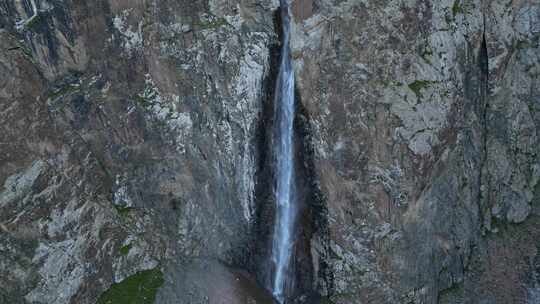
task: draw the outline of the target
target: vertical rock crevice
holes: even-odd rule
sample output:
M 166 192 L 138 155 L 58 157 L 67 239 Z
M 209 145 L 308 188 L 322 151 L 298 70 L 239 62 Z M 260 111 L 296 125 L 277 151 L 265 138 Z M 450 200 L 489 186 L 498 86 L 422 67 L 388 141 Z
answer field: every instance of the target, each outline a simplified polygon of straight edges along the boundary
M 479 190 L 479 208 L 484 211 L 480 214 L 483 216 L 483 229 L 490 229 L 490 212 L 488 204 L 489 178 L 487 170 L 488 150 L 488 117 L 489 104 L 487 99 L 489 91 L 489 62 L 487 45 L 485 16 L 483 17 L 484 23 L 480 47 L 478 51 L 477 65 L 478 73 L 478 111 L 481 127 L 481 152 L 480 159 Z
M 329 250 L 329 235 L 328 212 L 325 197 L 320 189 L 316 170 L 315 153 L 311 138 L 313 132 L 311 128 L 310 116 L 307 110 L 303 105 L 300 91 L 297 86 L 295 94 L 297 99 L 296 108 L 297 115 L 295 119 L 296 154 L 297 162 L 296 168 L 299 211 L 299 217 L 296 234 L 297 245 L 294 260 L 296 299 L 304 300 L 308 303 L 319 303 L 321 298 L 332 293 L 333 279 L 332 274 L 327 264 Z
M 257 154 L 257 166 L 255 188 L 255 221 L 248 246 L 250 254 L 247 263 L 248 269 L 254 273 L 258 282 L 262 286 L 271 286 L 271 266 L 268 258 L 268 254 L 271 250 L 271 244 L 272 224 L 274 220 L 273 188 L 274 172 L 272 168 L 272 157 L 271 153 L 272 141 L 272 127 L 274 123 L 274 98 L 277 76 L 279 72 L 280 50 L 280 41 L 282 40 L 281 17 L 278 9 L 274 13 L 273 20 L 276 37 L 274 42 L 269 49 L 269 69 L 264 84 L 263 112 L 260 116 L 256 146 Z

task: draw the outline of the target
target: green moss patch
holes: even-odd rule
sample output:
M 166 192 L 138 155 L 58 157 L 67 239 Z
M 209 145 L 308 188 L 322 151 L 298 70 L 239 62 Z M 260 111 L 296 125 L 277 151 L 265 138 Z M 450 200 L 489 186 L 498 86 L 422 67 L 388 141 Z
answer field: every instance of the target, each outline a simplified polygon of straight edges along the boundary
M 132 244 L 131 243 L 121 247 L 119 251 L 120 251 L 120 254 L 124 256 L 128 255 L 129 252 L 132 247 Z
M 122 206 L 114 205 L 114 207 L 120 215 L 124 216 L 128 214 L 128 213 L 134 209 L 135 208 L 124 206 Z
M 332 300 L 326 297 L 324 299 L 323 297 L 320 301 L 320 304 L 335 304 Z
M 409 89 L 414 92 L 418 99 L 423 97 L 422 92 L 423 90 L 433 83 L 432 81 L 422 80 L 416 80 L 408 85 Z
M 35 15 L 32 19 L 28 20 L 26 24 L 25 25 L 26 28 L 31 29 L 38 27 L 41 23 L 43 21 L 44 21 L 40 14 Z
M 453 4 L 452 9 L 452 13 L 454 17 L 458 14 L 464 12 L 460 2 L 460 0 L 456 0 Z
M 97 304 L 153 304 L 155 301 L 156 294 L 158 290 L 164 283 L 163 274 L 159 269 L 155 268 L 155 269 L 138 272 L 138 273 L 125 279 L 121 282 L 113 285 L 99 297 Z
M 229 23 L 223 18 L 217 18 L 216 20 L 208 21 L 199 21 L 195 23 L 195 26 L 201 29 L 213 29 L 218 28 L 222 26 L 226 25 Z
M 388 80 L 383 80 L 382 82 L 383 86 L 388 87 L 392 87 L 394 86 L 399 87 L 403 86 L 403 83 L 399 82 L 400 81 Z

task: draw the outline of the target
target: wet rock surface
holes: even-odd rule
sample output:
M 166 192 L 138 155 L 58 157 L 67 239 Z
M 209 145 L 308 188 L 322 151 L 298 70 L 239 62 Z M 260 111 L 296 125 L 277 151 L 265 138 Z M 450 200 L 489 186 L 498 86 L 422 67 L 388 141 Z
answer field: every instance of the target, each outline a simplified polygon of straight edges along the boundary
M 269 198 L 272 185 L 268 152 L 272 94 L 279 34 L 274 15 L 279 1 L 120 1 L 7 0 L 0 3 L 0 276 L 0 303 L 94 303 L 113 286 L 136 281 L 143 273 L 163 273 L 154 303 L 272 303 L 264 287 L 268 275 L 265 261 L 273 210 Z M 297 80 L 298 112 L 296 121 L 299 187 L 304 209 L 295 261 L 298 303 L 537 303 L 540 299 L 540 141 L 540 5 L 534 1 L 477 0 L 429 1 L 294 0 L 291 44 Z

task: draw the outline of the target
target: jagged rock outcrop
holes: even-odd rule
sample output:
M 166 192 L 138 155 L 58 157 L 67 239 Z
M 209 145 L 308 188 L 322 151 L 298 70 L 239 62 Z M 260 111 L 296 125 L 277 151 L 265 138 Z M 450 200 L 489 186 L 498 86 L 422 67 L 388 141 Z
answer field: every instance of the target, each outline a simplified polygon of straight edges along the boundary
M 264 267 L 257 266 L 264 256 L 270 202 L 255 195 L 272 185 L 261 164 L 267 166 L 265 135 L 270 122 L 268 113 L 279 30 L 274 19 L 278 1 L 245 0 L 239 1 L 101 0 L 97 1 L 9 0 L 0 3 L 0 214 L 0 303 L 115 303 L 130 286 L 144 286 L 141 298 L 161 303 L 272 303 L 264 289 Z M 301 302 L 317 301 L 307 297 L 312 292 L 332 303 L 536 303 L 540 301 L 540 79 L 540 5 L 534 1 L 485 0 L 425 1 L 293 0 L 292 48 L 296 71 L 299 108 L 297 120 L 303 196 L 307 210 L 301 222 L 303 242 L 297 249 Z

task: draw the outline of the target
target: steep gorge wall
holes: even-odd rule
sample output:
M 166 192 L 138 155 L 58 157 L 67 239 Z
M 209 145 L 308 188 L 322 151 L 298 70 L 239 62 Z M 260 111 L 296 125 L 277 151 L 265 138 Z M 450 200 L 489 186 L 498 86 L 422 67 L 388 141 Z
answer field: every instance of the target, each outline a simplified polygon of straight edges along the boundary
M 329 265 L 333 280 L 326 290 L 335 303 L 535 303 L 538 299 L 538 207 L 539 147 L 538 136 L 540 6 L 532 1 L 321 1 L 295 0 L 296 27 L 293 44 L 299 88 L 304 106 L 309 114 L 315 155 L 314 168 L 327 206 L 330 244 L 323 246 L 326 238 L 312 238 L 312 251 Z M 323 287 L 327 280 L 317 282 Z
M 199 268 L 185 264 L 195 258 L 210 258 L 234 265 L 248 259 L 248 238 L 254 215 L 255 166 L 258 156 L 255 147 L 262 108 L 263 85 L 269 70 L 269 46 L 276 43 L 272 12 L 278 7 L 273 2 L 185 1 L 38 1 L 38 17 L 18 29 L 17 22 L 33 14 L 29 1 L 4 1 L 0 4 L 1 86 L 2 155 L 0 179 L 4 186 L 1 194 L 2 256 L 0 303 L 93 303 L 106 288 L 139 271 L 157 268 L 163 272 L 165 283 L 157 297 L 161 302 L 196 301 L 205 297 L 197 284 Z M 180 275 L 186 275 L 193 286 L 172 286 Z M 192 278 L 186 269 L 194 269 Z
M 269 106 L 278 34 L 274 14 L 278 1 L 184 1 L 116 0 L 82 1 L 36 0 L 38 16 L 22 26 L 19 21 L 33 15 L 30 1 L 7 0 L 0 3 L 0 179 L 0 303 L 93 303 L 112 285 L 145 270 L 160 269 L 164 281 L 156 296 L 156 303 L 214 303 L 217 299 L 235 303 L 270 303 L 269 296 L 253 284 L 253 276 L 264 282 L 265 240 L 272 211 L 268 195 L 270 173 L 265 171 Z M 534 1 L 366 1 L 294 0 L 292 45 L 297 79 L 300 172 L 307 210 L 299 234 L 304 239 L 297 253 L 301 290 L 315 290 L 333 303 L 536 303 L 540 297 L 540 217 L 540 171 L 538 130 L 540 125 L 540 6 Z

